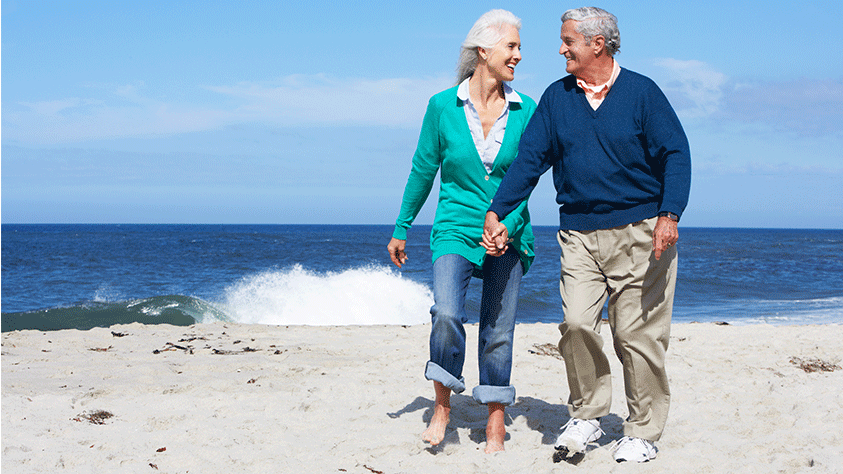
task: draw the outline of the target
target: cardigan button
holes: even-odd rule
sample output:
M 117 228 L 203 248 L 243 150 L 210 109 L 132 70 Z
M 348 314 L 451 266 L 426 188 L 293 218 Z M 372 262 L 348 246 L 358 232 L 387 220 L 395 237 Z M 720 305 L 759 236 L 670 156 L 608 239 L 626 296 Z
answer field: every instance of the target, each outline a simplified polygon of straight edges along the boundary
M 490 178 L 489 175 L 486 175 L 485 178 L 486 181 L 489 181 Z

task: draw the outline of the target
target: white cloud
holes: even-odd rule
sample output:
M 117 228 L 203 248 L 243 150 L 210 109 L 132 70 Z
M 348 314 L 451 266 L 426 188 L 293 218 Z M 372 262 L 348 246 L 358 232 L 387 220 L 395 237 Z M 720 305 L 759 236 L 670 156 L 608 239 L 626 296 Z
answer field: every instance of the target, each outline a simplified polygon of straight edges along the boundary
M 50 117 L 56 116 L 65 111 L 69 111 L 81 107 L 94 105 L 99 102 L 90 99 L 70 98 L 50 101 L 28 102 L 22 102 L 21 105 L 29 109 L 32 113 L 43 116 Z
M 678 113 L 686 117 L 697 117 L 711 115 L 721 107 L 724 93 L 723 89 L 729 79 L 726 75 L 715 70 L 709 65 L 701 61 L 691 60 L 686 61 L 668 58 L 656 59 L 655 64 L 666 71 L 668 80 L 663 86 L 666 94 L 670 96 Z
M 249 82 L 226 86 L 209 86 L 204 89 L 220 94 L 226 100 L 204 103 L 169 102 L 145 96 L 143 83 L 113 87 L 100 97 L 76 98 L 13 104 L 10 108 L 4 104 L 3 127 L 4 140 L 21 144 L 55 144 L 114 138 L 161 136 L 218 129 L 232 124 L 253 123 L 278 127 L 334 125 L 353 125 L 399 127 L 419 127 L 429 96 L 450 85 L 447 78 L 414 79 L 390 78 L 377 80 L 340 78 L 323 75 L 292 75 L 270 83 Z
M 732 78 L 716 70 L 709 64 L 696 60 L 681 60 L 664 58 L 654 61 L 663 71 L 659 78 L 660 85 L 682 119 L 700 119 L 709 120 L 721 126 L 725 124 L 744 124 L 763 132 L 774 131 L 818 136 L 843 135 L 843 79 L 804 79 L 781 81 L 764 81 Z
M 207 89 L 236 99 L 240 104 L 236 111 L 240 120 L 268 122 L 280 125 L 319 124 L 343 124 L 401 126 L 418 126 L 424 113 L 429 97 L 449 85 L 449 80 L 444 78 L 415 79 L 391 78 L 376 80 L 339 78 L 322 75 L 293 75 L 271 83 L 246 82 L 230 86 L 207 87 Z
M 774 82 L 748 81 L 734 84 L 726 90 L 725 101 L 728 105 L 721 112 L 718 117 L 740 122 L 766 126 L 778 132 L 796 133 L 801 135 L 822 136 L 834 135 L 843 137 L 843 79 L 831 80 L 801 79 L 792 81 Z

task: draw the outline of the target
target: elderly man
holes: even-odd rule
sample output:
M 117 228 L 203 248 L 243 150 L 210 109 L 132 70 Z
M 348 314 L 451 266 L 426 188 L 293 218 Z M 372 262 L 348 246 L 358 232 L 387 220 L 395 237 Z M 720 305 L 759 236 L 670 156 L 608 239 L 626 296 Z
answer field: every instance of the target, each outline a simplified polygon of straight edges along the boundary
M 608 414 L 611 406 L 611 374 L 600 334 L 602 309 L 608 297 L 608 317 L 616 353 L 622 363 L 628 411 L 623 438 L 615 445 L 615 460 L 645 462 L 656 457 L 654 442 L 660 438 L 667 418 L 670 394 L 664 364 L 668 344 L 677 267 L 677 223 L 687 203 L 690 186 L 690 153 L 687 139 L 677 116 L 658 86 L 646 77 L 620 67 L 613 57 L 621 47 L 616 17 L 602 9 L 587 7 L 567 11 L 562 18 L 560 54 L 566 58 L 568 75 L 548 87 L 522 137 L 518 156 L 504 177 L 485 219 L 484 245 L 491 254 L 505 249 L 509 231 L 499 222 L 532 192 L 540 176 L 552 167 L 560 214 L 561 278 L 560 285 L 564 314 L 559 345 L 565 364 L 570 392 L 568 407 L 570 417 L 555 445 L 562 457 L 584 452 L 588 444 L 602 437 L 599 418 Z

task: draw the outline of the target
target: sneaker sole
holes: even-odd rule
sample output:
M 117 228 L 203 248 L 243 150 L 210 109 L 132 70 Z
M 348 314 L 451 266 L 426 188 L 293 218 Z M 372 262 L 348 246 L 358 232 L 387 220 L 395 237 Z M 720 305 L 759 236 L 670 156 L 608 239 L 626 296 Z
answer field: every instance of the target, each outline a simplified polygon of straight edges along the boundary
M 576 465 L 580 463 L 584 458 L 586 452 L 580 451 L 574 452 L 570 451 L 565 447 L 560 447 L 555 450 L 552 457 L 553 463 L 559 463 L 565 461 L 569 464 Z

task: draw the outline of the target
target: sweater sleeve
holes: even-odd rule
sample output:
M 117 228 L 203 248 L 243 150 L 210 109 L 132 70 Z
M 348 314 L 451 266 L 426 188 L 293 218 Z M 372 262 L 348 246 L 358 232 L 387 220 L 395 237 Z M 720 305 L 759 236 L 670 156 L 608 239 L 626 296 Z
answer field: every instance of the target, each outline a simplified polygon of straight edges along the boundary
M 528 198 L 526 198 L 511 212 L 503 219 L 500 221 L 505 225 L 510 236 L 511 236 L 517 233 L 529 222 L 525 218 L 525 210 L 527 207 Z
M 555 154 L 553 152 L 553 137 L 551 119 L 550 94 L 545 93 L 540 101 L 521 138 L 517 156 L 507 171 L 492 201 L 489 211 L 494 212 L 502 221 L 510 217 L 516 209 L 521 210 L 521 206 L 526 206 L 526 200 L 537 184 L 542 174 L 552 167 Z M 508 224 L 507 229 L 512 232 Z
M 407 240 L 407 231 L 427 200 L 440 165 L 439 118 L 441 110 L 436 104 L 434 98 L 431 97 L 424 117 L 417 148 L 413 157 L 411 171 L 404 191 L 400 213 L 396 221 L 393 237 L 400 240 Z
M 683 128 L 675 112 L 659 88 L 654 85 L 657 98 L 653 100 L 654 108 L 647 116 L 645 127 L 645 132 L 650 155 L 658 158 L 663 170 L 663 184 L 662 201 L 658 212 L 671 212 L 680 217 L 688 202 L 691 179 L 691 165 L 689 144 Z

